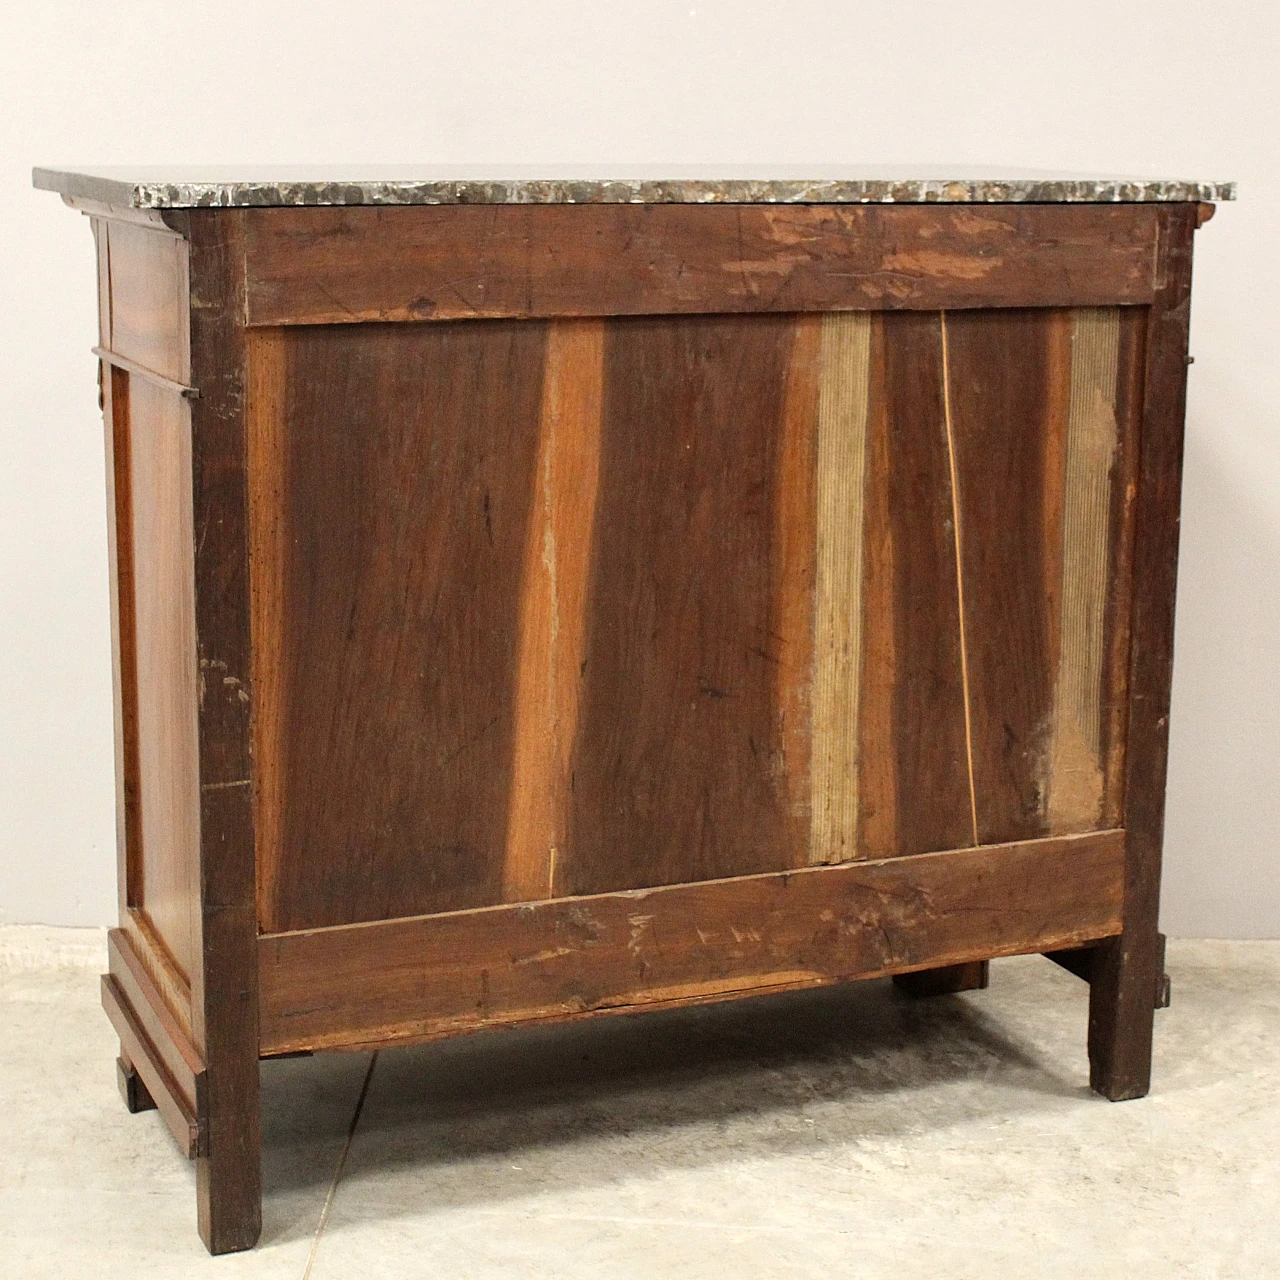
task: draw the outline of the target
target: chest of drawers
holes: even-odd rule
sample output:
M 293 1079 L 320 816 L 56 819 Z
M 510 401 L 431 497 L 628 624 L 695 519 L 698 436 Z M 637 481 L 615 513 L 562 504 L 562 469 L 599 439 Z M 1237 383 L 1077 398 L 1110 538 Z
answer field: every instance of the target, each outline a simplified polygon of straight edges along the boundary
M 121 1039 L 120 1079 L 131 1106 L 157 1105 L 198 1170 L 200 1232 L 215 1253 L 251 1246 L 260 1227 L 258 1073 L 261 1056 L 398 1045 L 516 1022 L 590 1017 L 887 975 L 919 995 L 983 987 L 991 958 L 1044 952 L 1089 981 L 1092 1085 L 1113 1100 L 1144 1094 L 1163 973 L 1157 919 L 1193 231 L 1229 189 L 1190 183 L 886 178 L 495 181 L 403 175 L 356 181 L 37 171 L 36 180 L 91 216 L 97 242 L 116 663 L 120 912 L 102 997 Z

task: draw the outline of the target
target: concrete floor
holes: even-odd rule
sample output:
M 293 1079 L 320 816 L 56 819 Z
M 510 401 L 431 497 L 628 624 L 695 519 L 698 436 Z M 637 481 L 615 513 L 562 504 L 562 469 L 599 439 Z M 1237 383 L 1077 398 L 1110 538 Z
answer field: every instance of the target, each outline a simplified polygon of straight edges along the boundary
M 333 1055 L 263 1064 L 265 1230 L 256 1252 L 210 1260 L 194 1233 L 194 1177 L 155 1113 L 128 1116 L 115 1090 L 113 1034 L 97 1003 L 98 935 L 7 928 L 0 941 L 0 1277 L 22 1278 L 251 1276 L 355 1280 L 364 1277 L 670 1278 L 831 1277 L 955 1280 L 1280 1276 L 1280 943 L 1171 942 L 1174 1007 L 1158 1015 L 1155 1092 L 1145 1101 L 1108 1105 L 1086 1089 L 1086 987 L 1040 957 L 997 962 L 989 991 L 911 1003 L 883 982 L 569 1027 L 502 1033 L 379 1055 L 340 1179 L 334 1180 L 371 1056 Z

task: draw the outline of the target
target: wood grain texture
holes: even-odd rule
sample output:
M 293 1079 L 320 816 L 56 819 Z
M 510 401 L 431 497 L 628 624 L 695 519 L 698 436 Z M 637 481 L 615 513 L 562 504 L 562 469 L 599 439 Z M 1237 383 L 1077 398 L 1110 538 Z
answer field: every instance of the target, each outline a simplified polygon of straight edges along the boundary
M 1076 311 L 1072 316 L 1070 383 L 1063 500 L 1061 623 L 1048 768 L 1048 819 L 1050 831 L 1086 830 L 1101 821 L 1104 788 L 1103 719 L 1105 621 L 1112 531 L 1111 477 L 1120 434 L 1115 411 L 1120 337 L 1120 314 L 1114 309 Z
M 1064 312 L 1012 310 L 947 314 L 951 394 L 961 538 L 977 829 L 982 843 L 1047 835 L 1045 761 L 1054 715 L 1054 673 L 1062 608 L 1062 561 L 1063 477 L 1071 363 L 1071 318 Z
M 184 1156 L 190 1159 L 200 1155 L 204 1136 L 199 1116 L 193 1111 L 169 1075 L 165 1066 L 147 1036 L 146 1031 L 113 975 L 103 974 L 101 980 L 101 998 L 103 1007 L 118 1035 L 124 1056 L 143 1082 L 147 1094 L 156 1106 Z
M 337 324 L 361 321 L 785 311 L 1142 304 L 1153 295 L 1156 209 L 1137 205 L 1086 208 L 1069 206 L 694 206 L 652 205 L 381 207 L 250 210 L 247 215 L 247 306 L 250 325 Z
M 583 674 L 587 587 L 599 470 L 605 326 L 598 320 L 555 321 L 547 335 L 535 483 L 537 490 L 528 527 L 520 592 L 522 605 L 517 672 L 511 796 L 502 886 L 503 901 L 520 901 L 555 896 L 556 859 L 566 846 L 571 763 Z
M 871 347 L 872 391 L 867 440 L 859 746 L 859 852 L 863 857 L 882 858 L 966 846 L 974 841 L 956 555 L 940 319 L 937 314 L 877 316 Z
M 199 1231 L 213 1254 L 252 1247 L 262 1229 L 257 1011 L 255 868 L 251 726 L 252 676 L 250 625 L 242 214 L 200 211 L 173 215 L 173 223 L 190 242 L 192 376 L 201 389 L 201 398 L 187 401 L 194 448 L 189 483 L 192 496 L 196 632 L 199 664 L 198 725 L 200 871 L 198 900 L 200 959 L 192 974 L 193 1038 L 207 1065 L 202 1147 L 196 1170 Z
M 862 619 L 864 502 L 870 374 L 871 316 L 865 312 L 823 316 L 816 486 L 816 558 L 817 564 L 812 712 L 812 826 L 809 862 L 839 862 L 858 856 L 858 744 Z
M 136 668 L 133 696 L 136 701 L 137 809 L 136 841 L 130 850 L 135 900 L 187 982 L 199 963 L 199 777 L 197 735 L 198 684 L 193 546 L 191 425 L 183 399 L 130 376 L 127 399 L 129 453 L 134 635 Z
M 255 399 L 250 428 L 263 472 L 254 487 L 254 613 L 257 632 L 278 638 L 273 651 L 260 653 L 258 790 L 265 811 L 258 852 L 260 916 L 264 930 L 353 922 L 501 902 L 509 830 L 524 577 L 531 519 L 540 495 L 538 460 L 547 325 L 498 323 L 296 330 L 249 344 Z
M 1115 726 L 1124 706 L 1131 521 L 1127 476 L 1136 436 L 1136 391 L 1126 389 L 1141 341 L 1141 316 L 1115 309 L 947 313 L 966 636 L 977 825 L 983 843 L 1100 828 L 1117 821 L 1114 797 L 1124 764 Z
M 169 1003 L 151 977 L 146 962 L 136 951 L 126 931 L 115 929 L 108 932 L 108 952 L 109 970 L 120 992 L 127 1001 L 157 1058 L 164 1066 L 173 1085 L 185 1101 L 190 1114 L 198 1116 L 203 1106 L 204 1060 L 191 1041 L 189 1031 L 170 1010 Z
M 658 1006 L 805 986 L 1072 946 L 1119 930 L 1124 833 L 1109 833 L 797 871 L 265 937 L 260 940 L 263 1052 L 424 1040 L 487 1026 Z
M 101 335 L 102 345 L 121 356 L 180 384 L 190 381 L 190 332 L 187 320 L 189 285 L 189 247 L 181 237 L 159 229 L 122 221 L 102 219 L 99 234 L 106 237 L 106 271 L 109 296 L 103 317 L 109 328 Z
M 123 372 L 98 366 L 104 425 L 105 472 L 107 489 L 107 518 L 109 601 L 112 644 L 114 757 L 116 792 L 116 830 L 118 913 L 123 920 L 131 905 L 139 900 L 140 863 L 135 851 L 140 850 L 138 789 L 137 690 L 137 659 L 131 481 L 131 446 L 129 434 L 128 377 Z M 105 242 L 99 239 L 99 254 L 105 258 Z
M 779 482 L 790 466 L 780 426 L 788 416 L 787 374 L 797 327 L 789 316 L 614 320 L 606 330 L 602 442 L 578 723 L 570 790 L 569 850 L 556 871 L 559 892 L 581 894 L 777 869 L 807 862 L 807 822 L 795 820 L 785 753 L 789 735 L 781 724 L 778 664 L 780 607 L 775 590 L 788 555 L 778 534 Z
M 1158 292 L 1148 317 L 1136 499 L 1132 576 L 1135 584 L 1131 620 L 1124 818 L 1127 836 L 1123 934 L 1099 947 L 1094 963 L 1090 997 L 1089 1048 L 1092 1088 L 1113 1100 L 1144 1096 L 1150 1085 L 1153 1019 L 1162 978 L 1158 918 L 1172 666 L 1193 238 L 1198 208 L 1190 204 L 1161 208 Z

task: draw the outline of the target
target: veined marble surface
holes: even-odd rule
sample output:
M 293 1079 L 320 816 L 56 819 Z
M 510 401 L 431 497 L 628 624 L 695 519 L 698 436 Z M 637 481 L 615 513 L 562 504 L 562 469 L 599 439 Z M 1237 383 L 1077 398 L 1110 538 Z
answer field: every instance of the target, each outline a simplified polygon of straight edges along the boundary
M 902 167 L 655 168 L 636 165 L 611 171 L 601 167 L 326 166 L 261 168 L 175 166 L 171 167 L 35 168 L 32 184 L 70 198 L 136 208 L 237 207 L 349 205 L 621 203 L 1085 203 L 1218 201 L 1235 199 L 1233 182 L 1064 174 L 1026 170 Z

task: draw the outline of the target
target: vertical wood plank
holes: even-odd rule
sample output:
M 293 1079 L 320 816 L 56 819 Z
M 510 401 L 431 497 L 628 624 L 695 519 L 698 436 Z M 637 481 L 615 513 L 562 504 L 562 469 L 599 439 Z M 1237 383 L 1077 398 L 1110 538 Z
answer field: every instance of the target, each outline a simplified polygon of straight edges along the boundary
M 812 808 L 811 863 L 839 862 L 857 855 L 859 697 L 862 615 L 863 537 L 871 316 L 864 311 L 824 315 L 821 324 L 821 381 L 817 427 L 817 549 L 812 732 Z
M 243 274 L 243 215 L 235 210 L 175 214 L 173 220 L 191 241 L 191 371 L 201 397 L 189 402 L 193 449 L 191 475 L 196 630 L 201 681 L 198 739 L 200 796 L 200 961 L 192 975 L 193 1034 L 207 1065 L 206 1118 L 207 1149 L 197 1159 L 198 1226 L 208 1248 L 216 1255 L 252 1247 L 261 1231 L 261 1209 L 257 933 L 250 715 L 252 706 Z
M 275 653 L 259 655 L 261 730 L 276 744 L 274 759 L 259 757 L 260 806 L 266 808 L 259 866 L 261 920 L 268 931 L 322 926 L 494 904 L 502 900 L 511 810 L 522 603 L 531 514 L 539 509 L 538 452 L 548 325 L 537 322 L 495 322 L 295 328 L 280 332 L 288 378 L 280 404 L 260 403 L 253 415 L 278 424 L 252 501 L 275 505 L 281 527 L 255 538 L 254 625 Z
M 502 886 L 503 902 L 525 901 L 554 897 L 557 858 L 565 847 L 572 747 L 575 739 L 584 654 L 586 595 L 599 468 L 604 339 L 604 321 L 592 319 L 551 323 L 547 337 L 534 497 L 520 589 L 522 608 L 518 657 L 511 798 Z
M 1116 309 L 1079 309 L 1072 314 L 1070 385 L 1063 502 L 1061 622 L 1048 767 L 1048 825 L 1051 832 L 1062 833 L 1095 828 L 1101 820 L 1104 784 L 1102 747 L 1104 674 L 1104 635 L 1112 525 L 1111 476 L 1118 440 L 1116 402 L 1120 317 Z
M 289 570 L 290 539 L 285 524 L 286 480 L 286 395 L 289 373 L 287 335 L 282 329 L 256 329 L 246 333 L 246 436 L 253 707 L 252 711 L 255 866 L 255 906 L 260 928 L 267 928 L 274 917 L 273 871 L 281 865 L 285 795 L 284 688 L 288 667 L 285 655 L 285 587 Z
M 746 874 L 804 864 L 808 856 L 808 824 L 795 821 L 779 711 L 779 484 L 795 323 L 791 316 L 700 316 L 616 319 L 607 323 L 600 478 L 596 506 L 584 673 L 571 778 L 570 853 L 557 873 L 557 893 L 587 893 Z
M 128 391 L 130 382 L 126 373 L 100 364 L 106 464 L 109 588 L 113 665 L 114 747 L 116 792 L 116 829 L 119 918 L 123 924 L 131 906 L 140 901 L 140 840 L 138 821 L 137 663 L 133 542 Z M 102 251 L 105 238 L 98 242 Z
M 866 457 L 862 663 L 859 744 L 859 853 L 866 858 L 889 857 L 972 845 L 974 837 L 958 595 L 958 579 L 944 379 L 941 317 L 935 314 L 877 316 L 873 322 L 870 408 Z
M 127 398 L 134 600 L 137 802 L 134 851 L 138 864 L 133 876 L 134 904 L 144 914 L 186 982 L 199 965 L 200 781 L 197 714 L 200 681 L 197 659 L 193 548 L 195 540 L 191 492 L 192 445 L 187 403 L 182 398 L 142 378 L 130 376 Z
M 981 844 L 1034 838 L 1046 833 L 1046 739 L 1052 731 L 1058 624 L 1061 616 L 1063 475 L 1070 368 L 1071 316 L 1066 312 L 1007 310 L 948 314 L 949 366 L 962 564 L 977 833 Z
M 818 414 L 826 317 L 813 314 L 795 316 L 792 344 L 787 366 L 774 504 L 774 596 L 777 620 L 772 634 L 758 649 L 773 665 L 779 763 L 791 841 L 803 866 L 812 855 L 813 684 L 815 645 L 815 593 L 817 574 L 817 516 Z
M 1193 238 L 1197 222 L 1196 205 L 1161 206 L 1157 293 L 1148 317 L 1132 572 L 1135 586 L 1132 611 L 1125 797 L 1126 867 L 1122 934 L 1098 946 L 1090 989 L 1089 1051 L 1092 1087 L 1113 1101 L 1144 1096 L 1150 1084 L 1154 1011 L 1159 994 L 1161 959 L 1158 918 L 1173 648 Z

